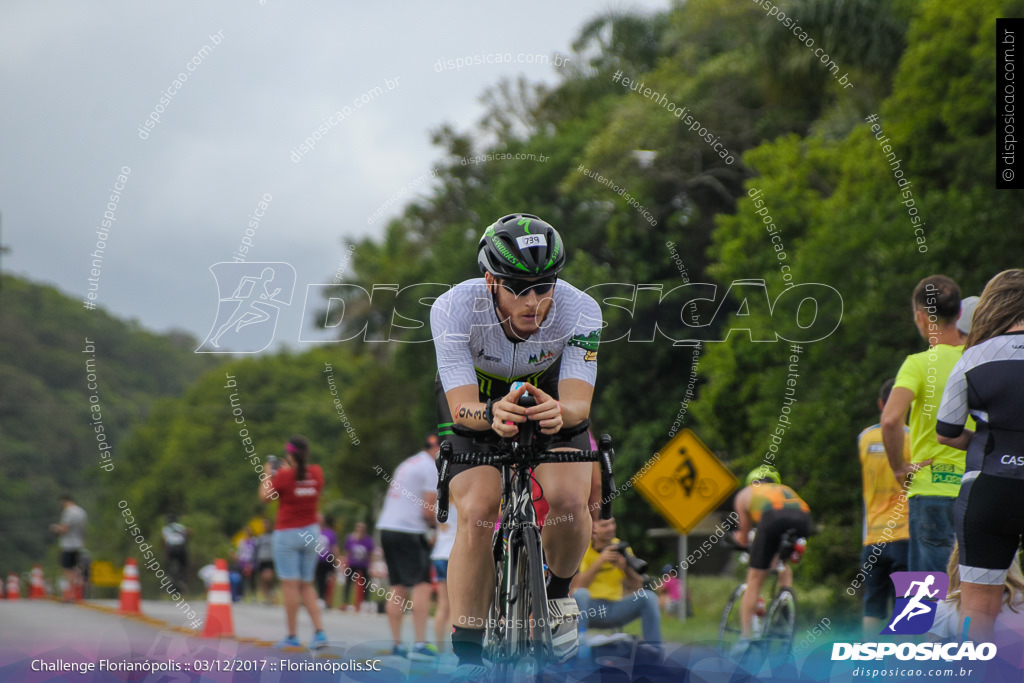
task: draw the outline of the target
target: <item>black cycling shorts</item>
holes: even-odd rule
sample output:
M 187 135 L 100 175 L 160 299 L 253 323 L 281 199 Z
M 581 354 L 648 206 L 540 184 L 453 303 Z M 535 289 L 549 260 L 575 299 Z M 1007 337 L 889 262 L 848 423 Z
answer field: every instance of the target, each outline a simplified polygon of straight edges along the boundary
M 757 526 L 757 530 L 749 551 L 750 558 L 749 563 L 750 568 L 763 570 L 767 570 L 771 568 L 772 559 L 778 552 L 782 537 L 788 529 L 796 529 L 798 536 L 807 538 L 811 533 L 811 518 L 810 514 L 797 509 L 786 509 L 778 510 L 770 509 L 763 514 Z
M 961 581 L 987 585 L 1002 585 L 1024 534 L 1024 507 L 1019 502 L 1024 499 L 1024 479 L 1015 479 L 977 472 L 970 472 L 964 476 L 954 508 L 954 525 L 959 547 Z

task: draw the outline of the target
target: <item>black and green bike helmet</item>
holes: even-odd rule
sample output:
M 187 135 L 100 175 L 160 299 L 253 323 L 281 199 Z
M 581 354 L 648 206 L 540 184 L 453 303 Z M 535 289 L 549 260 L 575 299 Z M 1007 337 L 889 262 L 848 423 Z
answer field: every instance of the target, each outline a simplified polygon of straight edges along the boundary
M 565 249 L 558 232 L 549 224 L 535 215 L 523 213 L 505 215 L 486 229 L 478 245 L 478 263 L 482 272 L 488 272 L 501 279 L 531 279 L 557 275 L 566 263 Z

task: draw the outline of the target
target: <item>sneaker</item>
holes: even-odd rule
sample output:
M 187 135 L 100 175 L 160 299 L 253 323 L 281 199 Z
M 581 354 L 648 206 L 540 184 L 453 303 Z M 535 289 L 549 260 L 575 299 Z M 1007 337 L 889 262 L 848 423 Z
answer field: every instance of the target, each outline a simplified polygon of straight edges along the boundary
M 407 654 L 410 660 L 421 661 L 435 661 L 439 655 L 438 647 L 430 643 L 421 642 L 415 644 L 411 651 Z
M 479 663 L 462 663 L 452 673 L 450 681 L 471 681 L 475 682 L 485 680 L 490 672 L 490 668 L 483 664 Z
M 289 636 L 277 642 L 274 646 L 276 648 L 291 648 L 289 647 L 302 648 L 301 644 L 295 636 Z
M 618 642 L 631 640 L 633 636 L 620 632 L 618 633 L 606 634 L 596 633 L 588 639 L 587 644 L 592 647 L 598 647 L 611 644 Z
M 747 638 L 740 638 L 730 649 L 728 655 L 730 660 L 737 661 L 742 659 L 747 653 L 751 645 L 751 639 Z
M 395 645 L 392 650 L 391 654 L 392 656 L 403 657 L 403 658 L 408 656 L 409 652 L 408 648 L 401 645 Z
M 579 647 L 577 624 L 580 614 L 578 606 L 574 598 L 568 597 L 567 598 L 553 599 L 548 600 L 549 617 L 552 627 L 552 641 L 553 653 L 555 660 L 561 663 L 567 661 L 576 655 Z
M 309 649 L 319 649 L 328 646 L 328 641 L 325 634 L 321 629 L 315 633 L 313 638 L 309 644 Z

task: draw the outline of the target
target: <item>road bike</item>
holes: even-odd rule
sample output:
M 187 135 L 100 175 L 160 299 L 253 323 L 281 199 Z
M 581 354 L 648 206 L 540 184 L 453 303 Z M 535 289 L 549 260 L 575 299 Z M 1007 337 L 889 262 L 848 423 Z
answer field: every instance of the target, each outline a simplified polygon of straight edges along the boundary
M 772 568 L 771 602 L 765 611 L 759 599 L 759 608 L 753 617 L 749 651 L 758 650 L 767 658 L 774 659 L 788 656 L 791 650 L 796 628 L 797 606 L 795 594 L 789 587 L 778 588 L 778 577 L 787 562 L 797 563 L 803 555 L 806 539 L 799 536 L 797 529 L 788 529 L 782 537 L 777 555 L 778 559 Z M 747 587 L 745 582 L 738 585 L 732 592 L 722 614 L 719 631 L 719 652 L 728 657 L 741 638 L 740 604 Z M 746 550 L 735 545 L 736 550 Z
M 596 451 L 546 451 L 551 438 L 541 434 L 535 422 L 528 421 L 519 425 L 519 433 L 515 439 L 501 439 L 491 451 L 455 453 L 449 441 L 442 443 L 437 462 L 439 472 L 437 521 L 444 523 L 448 517 L 450 466 L 458 464 L 497 466 L 500 471 L 502 484 L 500 520 L 495 526 L 492 542 L 496 581 L 494 595 L 485 627 L 484 656 L 493 663 L 498 679 L 531 680 L 553 657 L 550 623 L 547 606 L 544 552 L 533 497 L 533 469 L 541 464 L 556 463 L 599 462 L 602 494 L 600 514 L 602 519 L 610 518 L 615 489 L 612 468 L 614 453 L 609 435 L 602 435 Z M 535 398 L 525 393 L 518 405 L 525 407 L 536 405 Z

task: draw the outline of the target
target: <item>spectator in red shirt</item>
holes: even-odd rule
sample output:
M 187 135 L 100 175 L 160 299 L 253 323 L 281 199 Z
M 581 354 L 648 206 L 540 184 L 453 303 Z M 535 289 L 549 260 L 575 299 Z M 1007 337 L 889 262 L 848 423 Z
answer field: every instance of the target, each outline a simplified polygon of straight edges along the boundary
M 265 502 L 277 497 L 279 504 L 273 537 L 274 566 L 281 583 L 285 605 L 288 636 L 277 643 L 277 647 L 301 647 L 297 637 L 297 617 L 300 600 L 307 610 L 314 625 L 315 633 L 310 648 L 324 647 L 328 642 L 322 628 L 321 614 L 313 581 L 318 556 L 312 543 L 320 536 L 317 518 L 319 499 L 324 483 L 322 468 L 318 465 L 308 465 L 309 443 L 305 436 L 292 436 L 286 446 L 285 465 L 276 470 L 272 477 L 261 484 L 261 495 Z

